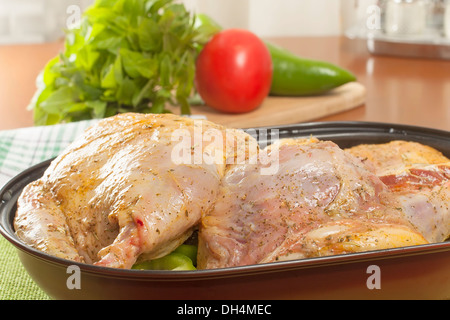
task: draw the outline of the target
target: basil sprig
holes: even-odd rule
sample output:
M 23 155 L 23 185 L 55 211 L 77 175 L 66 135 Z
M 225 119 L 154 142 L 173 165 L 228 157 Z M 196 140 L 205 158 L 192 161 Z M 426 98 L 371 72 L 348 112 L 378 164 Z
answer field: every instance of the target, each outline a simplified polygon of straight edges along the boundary
M 83 13 L 79 28 L 67 30 L 63 51 L 56 57 L 48 62 L 38 78 L 38 88 L 29 106 L 34 111 L 34 125 L 48 125 L 58 123 L 105 117 L 124 112 L 161 113 L 167 112 L 166 107 L 167 103 L 180 106 L 180 114 L 190 114 L 189 100 L 194 94 L 195 59 L 202 47 L 217 30 L 213 25 L 199 23 L 182 4 L 169 0 L 98 0 Z

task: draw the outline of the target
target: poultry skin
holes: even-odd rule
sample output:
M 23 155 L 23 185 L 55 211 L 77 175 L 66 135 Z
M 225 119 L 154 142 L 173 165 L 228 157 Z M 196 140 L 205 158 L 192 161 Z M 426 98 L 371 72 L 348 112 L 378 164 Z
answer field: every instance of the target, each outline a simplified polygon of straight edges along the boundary
M 409 220 L 422 234 L 430 242 L 440 242 L 446 240 L 450 235 L 450 160 L 441 153 L 433 148 L 412 141 L 392 141 L 388 143 L 369 145 L 365 144 L 346 149 L 346 151 L 360 158 L 389 188 L 397 197 L 404 213 Z
M 398 209 L 397 200 L 377 176 L 370 171 L 355 157 L 345 152 L 331 141 L 321 141 L 312 138 L 308 140 L 300 139 L 286 139 L 268 147 L 279 153 L 279 172 L 273 176 L 261 176 L 257 165 L 242 164 L 230 167 L 225 174 L 214 208 L 202 218 L 199 232 L 198 264 L 200 269 L 220 268 L 312 257 L 423 244 L 428 243 Z
M 139 259 L 154 259 L 168 254 L 188 238 L 196 227 L 203 213 L 209 211 L 214 202 L 219 185 L 229 158 L 233 159 L 239 153 L 236 148 L 251 144 L 254 139 L 240 130 L 228 129 L 204 120 L 198 120 L 172 115 L 123 114 L 101 120 L 89 129 L 49 165 L 42 178 L 26 186 L 19 199 L 14 223 L 17 236 L 29 245 L 54 256 L 101 266 L 119 268 L 130 268 Z M 212 137 L 224 138 L 222 142 Z M 192 159 L 198 155 L 202 159 Z

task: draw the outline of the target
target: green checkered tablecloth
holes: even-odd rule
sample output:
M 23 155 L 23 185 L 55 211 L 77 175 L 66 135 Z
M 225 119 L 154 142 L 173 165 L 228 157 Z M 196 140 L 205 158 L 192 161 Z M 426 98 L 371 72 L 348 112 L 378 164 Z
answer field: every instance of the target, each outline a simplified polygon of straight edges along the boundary
M 19 173 L 33 165 L 56 156 L 89 126 L 93 124 L 96 120 L 89 120 L 74 123 L 53 125 L 53 126 L 34 127 L 4 131 L 0 131 L 0 188 L 12 178 Z M 27 300 L 48 299 L 48 297 L 33 281 L 29 276 L 21 264 L 14 247 L 4 238 L 0 235 L 0 300 Z

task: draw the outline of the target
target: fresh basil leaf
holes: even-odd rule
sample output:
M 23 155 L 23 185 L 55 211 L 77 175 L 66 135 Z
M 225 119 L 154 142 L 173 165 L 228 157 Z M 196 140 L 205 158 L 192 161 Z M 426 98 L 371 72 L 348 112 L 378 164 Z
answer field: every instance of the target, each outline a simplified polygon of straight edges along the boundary
M 164 54 L 161 59 L 159 68 L 160 72 L 160 78 L 161 86 L 165 87 L 169 85 L 170 85 L 171 77 L 172 62 L 170 57 L 169 54 Z
M 92 49 L 95 49 L 89 46 L 83 46 L 77 53 L 77 58 L 75 62 L 78 66 L 85 70 L 91 70 L 96 62 L 100 55 L 100 52 Z
M 60 57 L 56 56 L 47 63 L 43 71 L 42 76 L 42 81 L 44 85 L 51 85 L 60 74 L 57 68 L 52 68 L 59 62 L 59 58 Z
M 147 17 L 143 17 L 139 26 L 137 30 L 138 38 L 139 43 L 141 50 L 146 51 L 154 52 L 155 51 L 159 51 L 161 47 L 162 41 L 161 37 L 159 35 L 159 28 L 157 22 Z
M 132 104 L 132 99 L 135 91 L 137 91 L 137 88 L 133 80 L 132 80 L 128 77 L 124 77 L 120 83 L 117 89 L 116 96 L 117 101 L 119 104 L 131 106 Z M 128 110 L 131 111 L 132 109 Z
M 73 104 L 74 102 L 74 89 L 68 86 L 64 86 L 49 94 L 45 101 L 43 101 L 39 104 L 42 110 L 51 114 L 56 114 L 64 112 L 64 108 Z
M 121 36 L 116 36 L 112 31 L 111 33 L 108 29 L 95 37 L 91 42 L 92 45 L 96 47 L 97 50 L 107 50 L 113 53 L 117 52 L 121 47 L 125 45 L 124 38 Z
M 103 88 L 114 88 L 118 85 L 117 84 L 115 76 L 114 65 L 106 65 L 104 70 L 103 75 L 101 82 L 102 89 Z
M 93 118 L 102 118 L 105 116 L 107 107 L 107 103 L 103 101 L 97 100 L 95 101 L 88 101 L 85 103 L 88 108 L 92 109 L 92 112 Z
M 124 48 L 120 49 L 120 54 L 122 58 L 123 66 L 126 72 L 130 77 L 135 78 L 142 76 L 146 78 L 152 77 L 156 72 L 157 62 L 151 58 L 147 56 L 147 57 L 141 52 L 132 51 Z
M 150 100 L 153 95 L 153 93 L 151 89 L 155 81 L 154 79 L 149 79 L 146 83 L 139 86 L 137 87 L 141 88 L 140 90 L 136 90 L 133 96 L 132 101 L 132 105 L 135 107 L 144 102 L 145 104 L 144 100 Z
M 172 1 L 169 0 L 149 0 L 151 1 L 146 1 L 145 6 L 145 12 L 151 14 L 151 15 L 155 15 L 166 5 Z
M 114 63 L 115 64 L 105 65 L 103 72 L 103 76 L 101 82 L 102 89 L 103 88 L 116 88 L 119 86 L 123 79 L 122 65 L 121 61 L 120 56 L 117 56 Z
M 88 108 L 87 104 L 84 102 L 80 102 L 78 103 L 73 103 L 68 105 L 66 109 L 67 109 L 66 112 L 70 114 L 71 113 L 77 113 L 86 111 Z

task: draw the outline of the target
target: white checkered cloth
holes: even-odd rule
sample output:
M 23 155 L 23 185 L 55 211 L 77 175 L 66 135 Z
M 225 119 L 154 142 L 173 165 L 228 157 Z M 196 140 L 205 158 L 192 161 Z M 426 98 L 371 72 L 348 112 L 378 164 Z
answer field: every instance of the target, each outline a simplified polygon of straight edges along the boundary
M 71 142 L 86 130 L 90 126 L 99 120 L 87 120 L 85 121 L 76 122 L 65 124 L 60 124 L 48 126 L 40 126 L 0 131 L 0 188 L 16 175 L 30 167 L 41 162 L 59 155 Z

